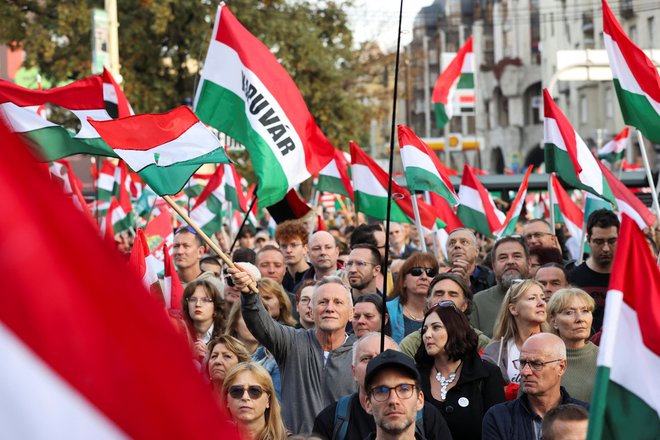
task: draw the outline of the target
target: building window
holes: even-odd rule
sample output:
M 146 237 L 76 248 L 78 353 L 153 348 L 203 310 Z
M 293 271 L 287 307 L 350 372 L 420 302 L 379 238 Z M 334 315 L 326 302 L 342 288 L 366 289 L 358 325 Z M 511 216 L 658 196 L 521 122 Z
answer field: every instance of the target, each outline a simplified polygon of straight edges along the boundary
M 594 26 L 594 22 L 592 10 L 587 12 L 583 13 L 582 18 L 582 23 L 583 39 L 584 49 L 595 49 Z
M 579 99 L 580 107 L 580 120 L 581 124 L 586 124 L 588 121 L 588 101 L 586 96 L 585 95 L 581 95 Z
M 648 43 L 648 47 L 652 48 L 656 47 L 654 45 L 654 27 L 655 25 L 653 16 L 647 18 L 647 27 Z
M 550 27 L 550 36 L 554 37 L 555 32 L 554 21 L 554 13 L 552 12 L 550 12 L 550 17 L 549 21 Z
M 629 29 L 628 35 L 630 39 L 634 42 L 638 41 L 637 40 L 637 29 L 636 25 L 631 25 Z
M 606 88 L 605 91 L 605 112 L 606 118 L 610 119 L 613 118 L 614 114 L 613 89 L 611 88 Z

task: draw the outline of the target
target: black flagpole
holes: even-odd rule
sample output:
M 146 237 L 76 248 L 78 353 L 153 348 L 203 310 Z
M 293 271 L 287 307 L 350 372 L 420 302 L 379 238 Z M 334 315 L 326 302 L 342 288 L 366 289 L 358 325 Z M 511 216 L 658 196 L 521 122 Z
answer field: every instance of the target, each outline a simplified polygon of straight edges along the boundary
M 242 230 L 246 223 L 250 213 L 251 212 L 253 207 L 257 200 L 257 198 L 256 187 L 255 190 L 253 198 L 251 203 L 246 213 L 245 214 L 243 221 L 240 227 L 235 236 L 229 251 L 230 256 L 231 255 L 236 244 L 238 240 L 238 238 Z
M 387 283 L 389 250 L 389 235 L 391 208 L 392 188 L 393 161 L 395 132 L 398 82 L 401 35 L 403 0 L 400 0 L 400 6 L 398 27 L 396 56 L 392 112 L 389 163 L 388 175 L 389 173 L 385 233 L 385 254 L 383 272 L 383 287 L 382 291 L 383 301 L 383 310 L 386 311 L 387 293 Z M 384 351 L 385 333 L 385 319 L 383 319 L 381 326 L 381 337 L 380 352 Z

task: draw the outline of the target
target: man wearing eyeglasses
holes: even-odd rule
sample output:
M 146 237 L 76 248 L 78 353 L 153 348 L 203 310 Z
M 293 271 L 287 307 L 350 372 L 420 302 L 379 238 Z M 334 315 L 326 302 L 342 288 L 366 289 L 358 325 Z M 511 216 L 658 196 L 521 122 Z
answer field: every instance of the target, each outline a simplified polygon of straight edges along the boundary
M 605 302 L 605 298 L 608 288 L 613 259 L 617 244 L 619 227 L 620 223 L 615 213 L 606 209 L 602 209 L 592 212 L 587 221 L 587 241 L 592 251 L 586 261 L 568 273 L 569 283 L 584 290 L 592 296 L 596 303 L 593 315 L 593 328 L 595 332 L 599 331 L 602 325 Z
M 527 246 L 530 251 L 540 248 L 552 248 L 557 249 L 563 256 L 563 251 L 558 239 L 554 233 L 550 224 L 545 219 L 532 219 L 523 224 L 522 235 L 525 240 Z M 574 260 L 563 260 L 564 266 L 568 269 L 572 269 L 574 266 Z
M 543 418 L 547 412 L 559 405 L 572 403 L 588 409 L 588 403 L 570 397 L 566 391 L 561 385 L 561 379 L 566 370 L 566 349 L 563 341 L 556 335 L 549 333 L 539 333 L 528 338 L 522 347 L 519 359 L 514 361 L 514 365 L 520 370 L 522 392 L 517 399 L 499 404 L 490 408 L 484 416 L 482 427 L 482 440 L 521 440 L 540 439 Z
M 367 390 L 366 409 L 368 413 L 372 414 L 376 425 L 376 432 L 371 434 L 368 439 L 391 439 L 404 440 L 423 439 L 424 435 L 416 432 L 416 426 L 417 412 L 424 407 L 424 396 L 420 388 L 421 378 L 415 365 L 409 357 L 397 351 L 391 350 L 386 350 L 371 360 L 367 367 L 365 379 L 365 389 Z
M 354 301 L 361 296 L 368 293 L 374 293 L 382 295 L 381 291 L 377 287 L 378 276 L 381 272 L 380 258 L 380 254 L 378 250 L 375 246 L 365 243 L 361 243 L 353 246 L 344 266 L 347 273 L 352 295 Z
M 288 220 L 279 224 L 275 231 L 275 239 L 283 253 L 286 266 L 286 272 L 282 281 L 283 288 L 289 292 L 295 292 L 305 273 L 310 267 L 306 260 L 308 235 L 307 229 L 300 221 L 294 220 Z

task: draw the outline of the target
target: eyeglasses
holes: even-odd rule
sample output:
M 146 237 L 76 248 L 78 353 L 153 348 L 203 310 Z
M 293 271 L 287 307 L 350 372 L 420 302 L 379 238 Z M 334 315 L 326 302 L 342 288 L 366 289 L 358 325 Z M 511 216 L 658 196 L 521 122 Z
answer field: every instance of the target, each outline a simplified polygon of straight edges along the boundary
M 345 263 L 345 268 L 349 268 L 355 265 L 358 268 L 363 268 L 367 266 L 368 265 L 376 265 L 373 263 L 360 260 L 350 260 Z
M 231 276 L 229 275 L 225 275 L 225 284 L 230 287 L 234 287 L 235 285 Z
M 528 365 L 532 371 L 539 371 L 546 365 L 550 363 L 562 361 L 564 359 L 559 359 L 543 362 L 533 361 L 529 361 L 521 359 L 513 360 L 514 367 L 521 372 Z
M 311 302 L 311 298 L 309 297 L 303 297 L 298 300 L 299 304 L 301 304 L 305 305 L 310 303 Z
M 374 387 L 370 391 L 371 396 L 375 401 L 382 402 L 386 401 L 389 399 L 391 391 L 394 390 L 397 396 L 401 399 L 406 399 L 410 398 L 413 394 L 414 390 L 416 386 L 413 384 L 403 383 L 393 387 L 388 387 L 384 385 Z
M 292 250 L 302 246 L 304 245 L 301 243 L 290 243 L 284 244 L 280 243 L 279 246 L 282 250 L 292 249 Z
M 261 387 L 257 385 L 253 385 L 245 387 L 236 385 L 228 388 L 228 395 L 234 399 L 241 399 L 247 390 L 249 398 L 253 400 L 259 399 L 265 391 Z
M 197 298 L 192 296 L 187 298 L 187 302 L 190 304 L 196 304 L 200 302 L 203 304 L 209 304 L 214 302 L 213 298 L 205 297 Z
M 433 268 L 425 267 L 413 267 L 406 273 L 416 277 L 423 275 L 421 274 L 425 273 L 427 277 L 433 278 L 436 274 L 436 272 Z
M 548 235 L 549 236 L 553 236 L 554 234 L 547 232 L 536 232 L 532 233 L 529 233 L 524 235 L 524 240 L 529 241 L 533 239 L 535 240 L 539 240 L 544 236 Z

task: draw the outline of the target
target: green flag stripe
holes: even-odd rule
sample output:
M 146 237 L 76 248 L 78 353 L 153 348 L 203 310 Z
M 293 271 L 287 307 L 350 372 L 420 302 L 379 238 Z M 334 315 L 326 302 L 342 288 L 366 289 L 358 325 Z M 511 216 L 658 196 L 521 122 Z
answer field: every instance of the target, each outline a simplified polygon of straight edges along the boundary
M 615 78 L 614 81 L 615 90 L 617 95 L 623 118 L 627 125 L 633 126 L 637 128 L 650 140 L 656 143 L 660 143 L 660 116 L 649 102 L 646 96 L 641 95 L 629 92 L 621 87 L 619 80 Z
M 458 84 L 457 85 L 457 89 L 474 89 L 475 86 L 474 75 L 473 73 L 461 73 Z
M 449 120 L 449 118 L 445 110 L 445 108 L 444 104 L 439 103 L 435 103 L 435 112 L 436 122 L 438 129 L 443 129 Z
M 325 175 L 319 175 L 317 186 L 317 190 L 321 192 L 325 192 L 342 195 L 348 197 L 348 194 L 343 183 L 341 179 Z
M 387 198 L 374 196 L 358 191 L 354 192 L 355 198 L 356 212 L 361 212 L 375 218 L 382 220 L 386 220 L 387 208 Z M 412 221 L 398 206 L 395 201 L 392 200 L 390 216 L 390 220 L 394 222 L 407 223 L 412 223 Z
M 77 154 L 87 154 L 113 157 L 117 157 L 113 150 L 100 138 L 92 138 L 80 139 L 72 137 L 71 132 L 62 127 L 56 126 L 50 126 L 27 132 L 20 133 L 26 141 L 44 161 L 52 161 Z
M 478 211 L 463 204 L 459 204 L 457 210 L 457 215 L 465 227 L 471 228 L 488 236 L 493 237 L 487 218 L 484 212 Z

